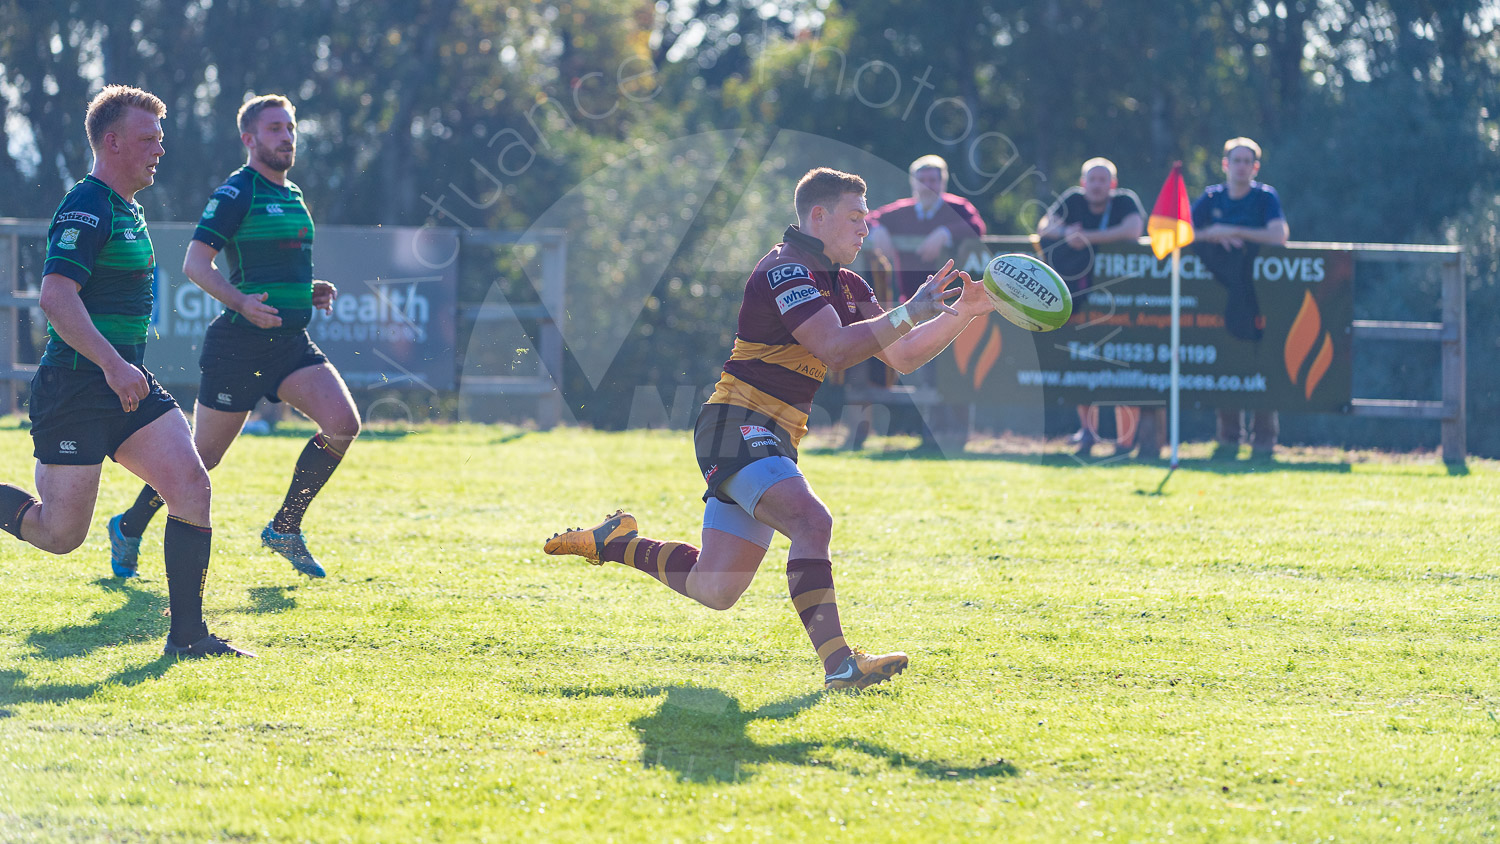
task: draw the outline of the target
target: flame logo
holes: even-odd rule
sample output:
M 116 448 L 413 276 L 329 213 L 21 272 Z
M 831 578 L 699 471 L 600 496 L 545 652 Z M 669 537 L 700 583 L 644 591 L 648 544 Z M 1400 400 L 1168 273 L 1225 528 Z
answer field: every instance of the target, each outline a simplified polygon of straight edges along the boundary
M 1295 385 L 1299 383 L 1299 374 L 1311 354 L 1312 360 L 1307 371 L 1304 386 L 1305 396 L 1308 400 L 1334 361 L 1333 342 L 1330 334 L 1322 328 L 1320 312 L 1314 299 L 1309 292 L 1304 292 L 1304 300 L 1287 336 L 1284 352 L 1289 381 Z M 1312 353 L 1316 345 L 1318 351 Z
M 974 320 L 955 339 L 953 346 L 959 371 L 965 375 L 970 375 L 970 364 L 973 363 L 972 382 L 975 389 L 979 390 L 1000 356 L 1003 344 L 999 329 L 991 325 L 987 316 L 982 320 Z M 980 346 L 981 338 L 985 341 L 976 361 L 975 352 Z

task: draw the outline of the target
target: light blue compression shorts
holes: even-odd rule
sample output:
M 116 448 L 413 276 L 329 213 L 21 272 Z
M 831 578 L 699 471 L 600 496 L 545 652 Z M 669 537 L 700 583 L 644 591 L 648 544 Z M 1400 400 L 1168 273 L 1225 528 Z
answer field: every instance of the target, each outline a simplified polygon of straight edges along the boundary
M 783 455 L 755 461 L 721 483 L 720 490 L 737 501 L 737 506 L 728 504 L 716 498 L 710 498 L 706 503 L 703 526 L 732 534 L 768 549 L 775 533 L 773 528 L 755 519 L 753 514 L 760 499 L 769 488 L 783 480 L 802 476 L 796 463 Z

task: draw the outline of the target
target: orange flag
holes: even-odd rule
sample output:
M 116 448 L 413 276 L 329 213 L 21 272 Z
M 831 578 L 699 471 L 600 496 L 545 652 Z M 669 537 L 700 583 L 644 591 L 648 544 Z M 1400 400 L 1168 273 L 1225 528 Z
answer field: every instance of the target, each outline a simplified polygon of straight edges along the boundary
M 1183 247 L 1193 242 L 1194 237 L 1191 219 L 1191 208 L 1181 172 L 1181 162 L 1175 162 L 1153 208 L 1147 227 L 1153 252 L 1158 260 L 1164 259 L 1176 248 Z

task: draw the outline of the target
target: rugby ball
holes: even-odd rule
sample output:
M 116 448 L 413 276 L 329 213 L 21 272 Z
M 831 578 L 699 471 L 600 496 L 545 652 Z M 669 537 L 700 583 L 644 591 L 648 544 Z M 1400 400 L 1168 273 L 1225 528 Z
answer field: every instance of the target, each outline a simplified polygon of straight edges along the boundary
M 1073 303 L 1068 287 L 1057 272 L 1036 257 L 1021 253 L 996 255 L 986 266 L 983 279 L 985 289 L 995 310 L 1007 320 L 1025 329 L 1036 332 L 1052 331 L 1066 324 L 1072 313 Z

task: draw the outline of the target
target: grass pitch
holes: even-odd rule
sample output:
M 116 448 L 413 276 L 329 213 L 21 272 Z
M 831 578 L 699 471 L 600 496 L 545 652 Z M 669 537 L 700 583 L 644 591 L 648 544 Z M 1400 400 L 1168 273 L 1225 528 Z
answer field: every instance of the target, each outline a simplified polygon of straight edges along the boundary
M 1465 477 L 1413 462 L 1297 463 L 1251 472 L 1188 462 L 1156 496 L 1163 468 L 979 455 L 948 461 L 874 450 L 855 455 L 809 450 L 803 468 L 835 513 L 834 567 L 847 635 L 856 646 L 910 652 L 913 666 L 893 683 L 859 694 L 822 694 L 820 670 L 786 597 L 781 539 L 742 604 L 721 614 L 699 607 L 633 570 L 545 558 L 539 546 L 551 532 L 627 506 L 655 538 L 694 538 L 702 512 L 696 470 L 685 433 L 534 433 L 463 427 L 365 435 L 305 523 L 329 578 L 311 583 L 257 544 L 308 432 L 241 440 L 215 474 L 215 552 L 206 601 L 212 629 L 262 654 L 258 660 L 171 663 L 159 657 L 167 626 L 158 519 L 146 536 L 140 581 L 110 579 L 104 521 L 131 501 L 139 483 L 110 464 L 88 544 L 61 559 L 0 536 L 0 841 L 508 841 L 525 835 L 566 840 L 1470 841 L 1500 838 L 1499 468 L 1477 461 Z M 31 477 L 30 438 L 12 423 L 0 431 L 0 479 Z

